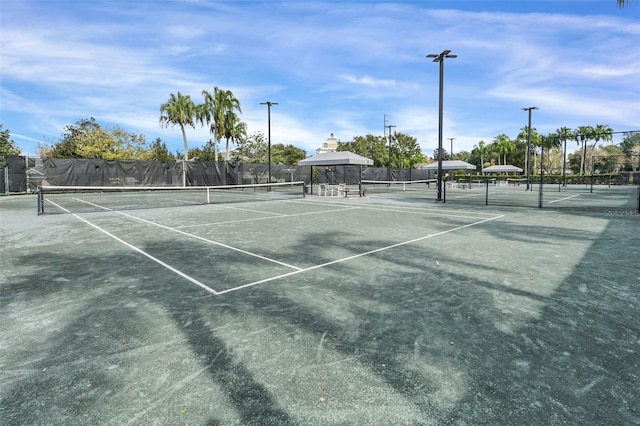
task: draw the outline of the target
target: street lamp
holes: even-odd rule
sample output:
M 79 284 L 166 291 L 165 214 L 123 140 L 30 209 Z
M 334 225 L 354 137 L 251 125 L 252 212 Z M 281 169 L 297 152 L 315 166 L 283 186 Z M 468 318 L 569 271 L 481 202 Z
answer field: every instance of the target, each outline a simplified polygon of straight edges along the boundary
M 271 106 L 274 105 L 278 105 L 278 103 L 269 101 L 268 101 L 260 103 L 262 105 L 267 105 L 268 109 L 268 182 L 270 185 L 271 181 L 271 134 L 270 127 L 271 129 L 270 120 L 270 114 Z M 269 192 L 271 189 L 269 186 L 268 188 Z
M 531 133 L 531 120 L 532 110 L 538 110 L 538 107 L 533 106 L 533 107 L 520 108 L 524 111 L 528 111 L 528 117 L 527 140 L 527 153 L 525 158 L 526 160 L 526 191 L 530 190 L 530 155 Z
M 452 160 L 453 158 L 453 140 L 457 139 L 455 138 L 448 138 L 450 141 L 450 156 Z
M 391 144 L 392 140 L 391 129 L 394 127 L 398 127 L 394 125 L 384 125 L 386 126 L 384 127 L 389 129 L 388 142 L 388 149 L 389 153 L 387 177 L 388 182 L 388 186 L 390 186 L 391 178 Z
M 442 193 L 442 158 L 443 114 L 443 91 L 444 69 L 444 58 L 455 58 L 458 56 L 450 54 L 451 50 L 445 50 L 439 54 L 428 54 L 426 58 L 434 58 L 432 62 L 439 62 L 439 119 L 438 142 L 438 164 L 437 187 L 437 197 L 436 202 L 443 202 Z

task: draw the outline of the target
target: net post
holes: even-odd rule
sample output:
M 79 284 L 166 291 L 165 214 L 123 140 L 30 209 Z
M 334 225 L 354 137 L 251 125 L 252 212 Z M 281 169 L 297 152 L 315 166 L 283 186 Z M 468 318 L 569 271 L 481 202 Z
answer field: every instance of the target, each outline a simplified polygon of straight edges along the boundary
M 44 214 L 44 207 L 43 192 L 42 187 L 38 186 L 36 191 L 37 195 L 37 215 L 39 216 L 43 214 Z
M 306 198 L 306 184 L 303 180 L 301 187 L 302 185 L 302 197 L 305 198 Z
M 210 188 L 208 187 L 207 186 L 206 191 L 207 204 L 210 204 Z
M 540 181 L 538 207 L 542 209 L 543 201 L 543 196 L 544 176 L 544 165 L 543 167 L 544 161 L 543 162 L 544 154 L 544 136 L 542 139 L 541 157 L 540 174 Z
M 445 203 L 446 203 L 446 182 L 441 182 L 442 188 L 443 197 L 442 202 Z
M 489 185 L 489 179 L 485 180 L 486 189 L 485 194 L 485 204 L 487 207 L 488 203 Z

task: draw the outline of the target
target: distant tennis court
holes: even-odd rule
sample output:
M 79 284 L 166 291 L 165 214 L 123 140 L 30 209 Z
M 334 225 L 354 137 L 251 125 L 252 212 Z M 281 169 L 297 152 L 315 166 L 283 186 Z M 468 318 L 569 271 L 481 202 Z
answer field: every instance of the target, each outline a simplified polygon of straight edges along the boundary
M 434 183 L 416 182 L 397 186 L 366 182 L 364 198 L 354 187 L 341 197 L 311 195 L 296 185 L 236 188 L 233 192 L 168 190 L 45 190 L 39 202 L 34 194 L 0 198 L 2 253 L 0 263 L 2 416 L 9 424 L 355 424 L 633 424 L 640 421 L 638 382 L 640 341 L 638 248 L 640 244 L 639 216 L 633 213 L 634 192 L 612 193 L 621 204 L 612 215 L 606 208 L 574 209 L 537 208 L 536 191 L 519 191 L 517 184 L 491 189 L 490 197 L 516 197 L 520 206 L 486 203 L 487 186 L 447 187 L 446 203 L 434 203 Z M 579 202 L 593 193 L 566 189 L 545 200 L 554 204 Z

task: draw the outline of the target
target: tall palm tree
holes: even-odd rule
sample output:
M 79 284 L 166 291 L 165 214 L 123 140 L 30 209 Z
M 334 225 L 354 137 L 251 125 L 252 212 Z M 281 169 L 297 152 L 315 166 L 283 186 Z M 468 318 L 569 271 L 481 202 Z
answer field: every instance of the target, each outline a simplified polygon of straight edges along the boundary
M 184 159 L 182 165 L 182 180 L 183 186 L 186 186 L 186 167 L 185 163 L 189 158 L 187 138 L 184 126 L 188 125 L 194 128 L 194 120 L 197 115 L 197 107 L 191 99 L 189 95 L 184 96 L 178 91 L 176 96 L 171 92 L 169 100 L 160 106 L 160 122 L 161 126 L 166 127 L 175 125 L 179 125 L 182 133 L 184 146 Z
M 546 169 L 549 174 L 552 170 L 552 164 L 551 153 L 553 149 L 560 146 L 560 139 L 556 133 L 550 133 L 544 137 L 541 156 L 541 167 L 544 167 L 544 151 L 546 148 L 548 153 L 547 160 L 547 165 Z
M 484 157 L 489 154 L 489 148 L 482 139 L 478 144 L 472 151 L 474 154 L 479 156 L 481 161 L 481 171 L 484 167 Z
M 207 123 L 210 128 L 210 132 L 214 137 L 216 143 L 228 134 L 226 127 L 229 126 L 233 127 L 235 121 L 231 116 L 235 116 L 237 120 L 236 112 L 241 113 L 241 106 L 239 101 L 230 90 L 223 90 L 214 85 L 213 93 L 203 89 L 204 104 L 200 107 L 199 120 L 203 123 Z M 228 160 L 229 143 L 230 137 L 227 139 L 225 161 L 225 180 Z
M 496 149 L 498 153 L 503 155 L 503 161 L 506 166 L 507 163 L 507 154 L 513 153 L 517 147 L 515 145 L 506 134 L 500 134 L 494 138 L 494 142 Z M 500 162 L 500 156 L 498 156 L 498 165 Z
M 558 137 L 558 143 L 564 144 L 561 146 L 562 150 L 562 176 L 563 186 L 566 186 L 566 145 L 567 139 L 572 139 L 573 135 L 572 131 L 566 127 L 562 127 L 558 129 L 557 128 L 556 133 Z
M 593 129 L 592 138 L 594 140 L 594 144 L 592 146 L 592 156 L 594 152 L 595 154 L 595 150 L 597 143 L 601 140 L 605 141 L 603 142 L 611 141 L 613 137 L 613 131 L 610 126 L 606 125 L 597 124 Z M 592 163 L 593 165 L 593 160 Z
M 225 90 L 219 89 L 216 85 L 212 93 L 206 90 L 201 91 L 204 98 L 204 103 L 201 107 L 200 114 L 200 121 L 210 126 L 210 132 L 214 137 L 216 141 L 224 138 L 225 116 L 230 112 L 242 112 L 239 100 L 233 94 L 230 90 Z
M 223 136 L 226 140 L 225 166 L 224 183 L 226 184 L 227 173 L 228 171 L 229 147 L 229 142 L 237 143 L 247 137 L 247 127 L 246 123 L 242 122 L 236 114 L 232 111 L 228 111 L 224 118 L 224 130 Z
M 575 137 L 576 135 L 576 140 L 581 146 L 581 157 L 580 174 L 584 175 L 586 171 L 586 161 L 587 141 L 590 140 L 592 134 L 594 130 L 592 126 L 579 126 L 576 130 Z
M 189 95 L 184 96 L 178 91 L 176 96 L 171 92 L 169 100 L 160 106 L 160 110 L 161 114 L 160 119 L 160 123 L 162 127 L 166 127 L 175 125 L 179 125 L 182 133 L 185 153 L 184 154 L 184 159 L 188 161 L 188 149 L 187 138 L 185 130 L 185 126 L 188 125 L 194 128 L 194 120 L 196 117 L 196 106 Z

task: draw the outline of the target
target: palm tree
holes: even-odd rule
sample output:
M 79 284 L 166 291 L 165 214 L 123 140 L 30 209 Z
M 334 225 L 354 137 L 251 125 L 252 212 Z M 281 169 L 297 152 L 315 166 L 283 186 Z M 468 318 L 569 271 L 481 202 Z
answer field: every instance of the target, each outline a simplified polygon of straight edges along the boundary
M 494 138 L 494 142 L 496 149 L 499 154 L 503 154 L 503 159 L 505 166 L 507 163 L 507 154 L 513 153 L 516 147 L 514 143 L 510 139 L 507 135 L 501 134 Z M 500 162 L 500 156 L 498 156 L 498 165 Z
M 160 123 L 162 127 L 166 127 L 175 125 L 179 125 L 182 133 L 184 145 L 184 162 L 188 161 L 188 147 L 187 138 L 184 126 L 189 125 L 194 128 L 194 120 L 197 115 L 197 107 L 191 99 L 189 95 L 184 96 L 178 91 L 176 96 L 171 92 L 169 100 L 160 106 Z M 186 186 L 186 169 L 183 161 L 183 186 Z
M 562 185 L 566 187 L 566 145 L 567 139 L 572 139 L 574 136 L 570 129 L 566 127 L 562 127 L 558 129 L 557 128 L 556 133 L 558 137 L 558 144 L 563 143 L 562 148 L 562 181 L 563 181 Z
M 541 163 L 541 167 L 545 166 L 544 165 L 544 151 L 546 148 L 548 153 L 547 160 L 547 172 L 552 173 L 552 162 L 551 155 L 552 149 L 560 146 L 560 139 L 556 133 L 549 133 L 544 139 L 542 144 Z
M 224 180 L 225 185 L 228 171 L 229 147 L 229 142 L 237 143 L 247 137 L 247 125 L 239 119 L 237 115 L 232 111 L 228 111 L 224 118 L 224 136 L 226 140 L 225 167 Z
M 589 126 L 579 126 L 576 130 L 575 137 L 576 141 L 581 145 L 581 155 L 580 174 L 584 175 L 586 171 L 585 169 L 586 161 L 587 142 L 591 137 L 594 131 L 593 127 Z
M 481 161 L 481 171 L 484 167 L 484 156 L 488 155 L 489 153 L 489 148 L 482 139 L 481 141 L 479 141 L 478 145 L 473 148 L 472 153 L 479 156 Z
M 203 123 L 207 123 L 210 128 L 210 132 L 214 137 L 215 143 L 229 133 L 226 129 L 227 126 L 233 126 L 237 120 L 236 111 L 241 113 L 241 106 L 239 101 L 230 90 L 223 90 L 215 86 L 212 93 L 206 90 L 201 91 L 204 98 L 204 104 L 199 107 L 199 120 Z M 228 159 L 229 141 L 232 137 L 227 137 L 225 161 L 225 180 L 226 178 L 226 171 Z M 231 118 L 235 115 L 235 119 Z
M 202 93 L 205 102 L 201 107 L 199 120 L 204 123 L 210 125 L 210 133 L 213 134 L 216 141 L 224 137 L 225 116 L 230 112 L 235 112 L 236 110 L 240 113 L 242 112 L 239 100 L 233 94 L 230 90 L 221 90 L 216 85 L 212 93 L 204 89 Z
M 594 143 L 591 148 L 594 154 L 597 143 L 601 140 L 605 141 L 603 142 L 611 141 L 613 137 L 613 131 L 610 126 L 606 125 L 597 124 L 593 129 L 592 136 Z M 593 160 L 592 163 L 593 165 Z M 593 174 L 593 169 L 592 172 Z
M 161 111 L 160 122 L 161 126 L 166 127 L 175 125 L 179 125 L 182 133 L 185 151 L 184 156 L 185 160 L 188 160 L 188 147 L 185 126 L 188 125 L 194 128 L 194 119 L 196 116 L 196 107 L 189 95 L 184 96 L 178 91 L 176 96 L 172 92 L 168 101 L 160 106 L 160 113 Z

